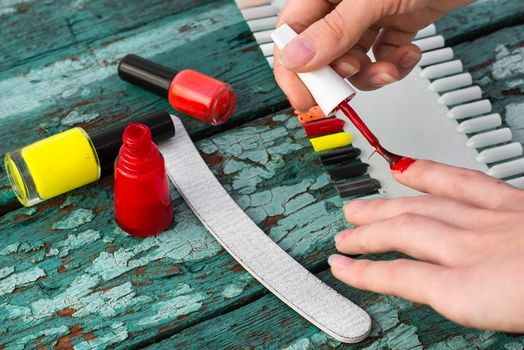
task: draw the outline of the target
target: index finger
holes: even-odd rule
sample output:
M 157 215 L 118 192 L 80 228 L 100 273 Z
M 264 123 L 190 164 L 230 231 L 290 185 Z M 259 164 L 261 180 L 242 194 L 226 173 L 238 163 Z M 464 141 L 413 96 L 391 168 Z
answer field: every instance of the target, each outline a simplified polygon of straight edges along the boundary
M 518 210 L 524 207 L 523 201 L 524 197 L 523 192 L 518 190 L 502 181 L 491 177 L 479 171 L 466 169 L 447 165 L 427 160 L 417 160 L 404 171 L 393 171 L 393 175 L 400 183 L 420 191 L 454 199 L 461 202 L 467 203 L 480 208 L 506 210 Z

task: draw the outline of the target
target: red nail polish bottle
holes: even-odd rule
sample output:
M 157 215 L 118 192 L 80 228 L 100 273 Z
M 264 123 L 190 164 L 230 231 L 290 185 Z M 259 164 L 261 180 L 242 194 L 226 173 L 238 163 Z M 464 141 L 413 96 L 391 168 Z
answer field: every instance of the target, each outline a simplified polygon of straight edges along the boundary
M 119 226 L 128 234 L 144 237 L 157 234 L 167 229 L 173 220 L 173 207 L 166 174 L 164 160 L 157 147 L 152 140 L 151 131 L 146 125 L 137 123 L 130 123 L 123 133 L 123 143 L 115 164 L 114 202 L 115 206 L 115 219 Z
M 119 64 L 118 73 L 121 79 L 146 89 L 168 99 L 173 108 L 211 125 L 220 125 L 229 119 L 233 112 L 237 96 L 228 84 L 193 70 L 183 70 L 179 72 L 143 58 L 136 55 L 131 54 L 124 57 Z

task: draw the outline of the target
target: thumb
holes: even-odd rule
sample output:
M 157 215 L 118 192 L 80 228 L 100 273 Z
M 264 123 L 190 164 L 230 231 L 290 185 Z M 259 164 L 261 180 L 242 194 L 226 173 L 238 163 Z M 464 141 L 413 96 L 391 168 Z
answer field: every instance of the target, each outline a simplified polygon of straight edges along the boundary
M 387 0 L 372 1 L 364 0 L 343 0 L 328 14 L 308 27 L 297 37 L 285 46 L 280 55 L 281 63 L 285 68 L 298 72 L 305 72 L 317 69 L 327 65 L 344 54 L 357 43 L 364 32 L 379 19 L 383 11 L 382 3 Z

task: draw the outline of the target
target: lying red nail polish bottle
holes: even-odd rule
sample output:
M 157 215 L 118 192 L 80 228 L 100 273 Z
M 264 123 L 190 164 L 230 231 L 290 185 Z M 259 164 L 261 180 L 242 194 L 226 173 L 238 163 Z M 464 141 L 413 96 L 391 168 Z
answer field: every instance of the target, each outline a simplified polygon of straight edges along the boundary
M 153 92 L 162 97 L 167 97 L 173 108 L 211 125 L 218 125 L 227 121 L 232 116 L 236 100 L 236 96 L 230 85 L 193 70 L 183 70 L 179 72 L 133 54 L 129 54 L 120 61 L 118 68 L 118 73 L 121 79 Z
M 129 234 L 144 237 L 157 234 L 168 228 L 174 217 L 171 197 L 163 158 L 152 139 L 151 131 L 146 125 L 137 123 L 130 123 L 124 131 L 122 138 L 123 142 L 115 166 L 114 200 L 116 221 L 121 228 Z

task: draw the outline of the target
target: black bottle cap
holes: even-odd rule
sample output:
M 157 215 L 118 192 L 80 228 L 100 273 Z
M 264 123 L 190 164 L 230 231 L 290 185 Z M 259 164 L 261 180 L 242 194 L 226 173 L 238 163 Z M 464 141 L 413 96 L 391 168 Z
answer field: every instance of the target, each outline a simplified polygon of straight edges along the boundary
M 105 176 L 114 173 L 114 162 L 122 145 L 122 135 L 129 122 L 142 123 L 149 127 L 151 131 L 153 141 L 157 143 L 167 139 L 175 135 L 175 128 L 170 114 L 166 111 L 159 111 L 124 123 L 120 123 L 105 130 L 89 134 L 91 140 L 96 150 L 99 159 L 101 170 L 101 176 Z
M 121 79 L 150 91 L 162 97 L 167 98 L 170 85 L 175 76 L 178 72 L 174 70 L 143 58 L 133 54 L 128 54 L 120 62 L 118 68 L 118 73 Z

